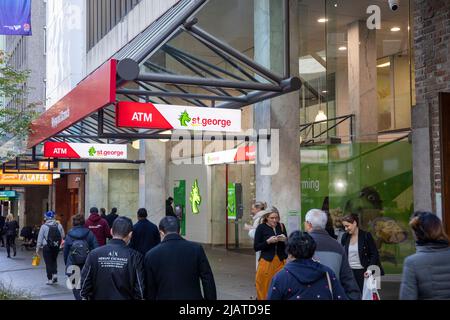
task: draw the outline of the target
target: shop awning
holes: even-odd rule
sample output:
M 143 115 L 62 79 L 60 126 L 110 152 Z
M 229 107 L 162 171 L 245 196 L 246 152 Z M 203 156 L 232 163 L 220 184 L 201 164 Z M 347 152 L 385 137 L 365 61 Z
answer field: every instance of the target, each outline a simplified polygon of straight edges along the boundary
M 32 123 L 28 144 L 28 148 L 32 148 L 45 141 L 88 142 L 104 143 L 115 142 L 124 143 L 137 139 L 153 139 L 170 138 L 170 135 L 161 135 L 159 130 L 141 130 L 130 128 L 116 128 L 115 105 L 120 101 L 150 102 L 170 105 L 181 104 L 209 108 L 227 108 L 236 109 L 300 89 L 301 83 L 298 78 L 278 75 L 253 61 L 245 55 L 197 26 L 197 19 L 193 17 L 206 1 L 196 0 L 182 0 L 159 19 L 152 24 L 112 58 L 84 79 L 79 84 Z M 172 40 L 181 34 L 190 37 L 225 62 L 229 67 L 221 67 L 185 51 L 172 45 Z M 178 74 L 154 61 L 157 54 L 163 54 L 182 66 L 189 74 Z M 285 50 L 289 51 L 287 42 Z

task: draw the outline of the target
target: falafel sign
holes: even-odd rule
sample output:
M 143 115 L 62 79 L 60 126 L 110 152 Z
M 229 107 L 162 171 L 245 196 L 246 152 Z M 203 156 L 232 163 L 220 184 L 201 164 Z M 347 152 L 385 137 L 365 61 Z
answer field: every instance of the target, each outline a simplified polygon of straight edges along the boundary
M 88 159 L 127 159 L 127 145 L 123 144 L 99 144 L 77 143 L 53 142 L 44 142 L 44 157 L 55 158 L 65 158 Z
M 170 105 L 121 101 L 117 104 L 116 111 L 116 126 L 121 127 L 136 128 L 163 129 L 167 130 L 174 129 L 204 131 L 216 131 L 237 132 L 241 132 L 241 110 L 214 108 Z

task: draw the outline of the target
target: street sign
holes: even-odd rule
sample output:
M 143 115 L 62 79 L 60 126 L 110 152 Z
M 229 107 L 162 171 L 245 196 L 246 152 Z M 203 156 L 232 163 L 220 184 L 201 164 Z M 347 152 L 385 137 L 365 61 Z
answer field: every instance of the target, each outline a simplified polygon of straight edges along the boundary
M 0 185 L 52 185 L 52 174 L 43 174 L 38 171 L 35 173 L 4 173 L 0 169 Z
M 169 130 L 173 129 L 203 131 L 216 131 L 237 132 L 241 132 L 241 110 L 200 107 L 169 105 L 121 101 L 117 104 L 116 113 L 116 123 L 117 127 L 141 128 L 154 129 L 162 129 Z
M 99 144 L 77 143 L 55 142 L 44 142 L 44 157 L 55 158 L 65 158 L 88 159 L 127 159 L 127 145 L 123 144 Z

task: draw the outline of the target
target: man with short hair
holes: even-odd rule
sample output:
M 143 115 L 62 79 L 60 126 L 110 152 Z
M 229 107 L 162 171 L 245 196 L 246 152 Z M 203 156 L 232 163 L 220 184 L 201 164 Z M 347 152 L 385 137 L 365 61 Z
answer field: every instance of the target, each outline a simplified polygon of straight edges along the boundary
M 113 222 L 112 233 L 113 238 L 107 245 L 92 250 L 89 254 L 81 274 L 81 288 L 80 295 L 85 300 L 143 300 L 145 291 L 143 261 L 143 256 L 138 252 L 132 249 L 127 246 L 132 236 L 132 220 L 126 217 L 119 217 Z
M 316 243 L 317 247 L 313 258 L 322 264 L 332 269 L 341 283 L 349 299 L 354 300 L 361 300 L 361 293 L 348 262 L 346 254 L 343 247 L 336 240 L 332 238 L 326 230 L 327 219 L 327 215 L 324 211 L 317 209 L 311 209 L 306 213 L 304 225 L 305 231 L 309 233 Z
M 146 297 L 150 300 L 217 300 L 216 289 L 213 275 L 206 255 L 202 246 L 184 239 L 179 234 L 180 228 L 178 218 L 171 216 L 166 216 L 161 221 L 159 225 L 162 241 L 159 245 L 150 250 L 145 256 L 144 263 L 147 290 Z M 203 291 L 203 296 L 199 281 L 201 280 Z
M 160 234 L 157 226 L 147 219 L 148 214 L 146 208 L 140 208 L 137 213 L 138 222 L 133 226 L 133 235 L 130 242 L 130 248 L 134 249 L 144 255 L 151 249 L 157 245 L 161 242 Z
M 110 226 L 109 228 L 108 222 L 99 215 L 99 211 L 97 207 L 92 207 L 90 210 L 90 215 L 85 224 L 85 227 L 89 229 L 95 235 L 98 245 L 102 246 L 106 244 L 106 239 L 111 237 Z

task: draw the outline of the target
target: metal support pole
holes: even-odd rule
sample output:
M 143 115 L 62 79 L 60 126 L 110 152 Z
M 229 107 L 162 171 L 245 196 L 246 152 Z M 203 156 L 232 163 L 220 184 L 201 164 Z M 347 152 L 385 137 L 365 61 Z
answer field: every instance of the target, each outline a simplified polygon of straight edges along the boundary
M 226 248 L 228 251 L 229 234 L 228 236 L 229 231 L 228 224 L 228 164 L 225 165 L 226 173 L 226 179 L 225 194 L 226 206 L 225 210 L 226 218 Z
M 284 44 L 285 56 L 284 61 L 284 75 L 287 79 L 290 75 L 290 10 L 289 12 L 290 1 L 288 0 L 284 0 L 284 4 L 283 2 L 284 8 Z
M 97 121 L 98 129 L 97 127 L 98 132 L 97 132 L 99 136 L 102 134 L 103 134 L 104 127 L 103 122 L 104 118 L 103 120 L 104 113 L 103 112 L 103 108 L 98 110 L 98 117 Z

